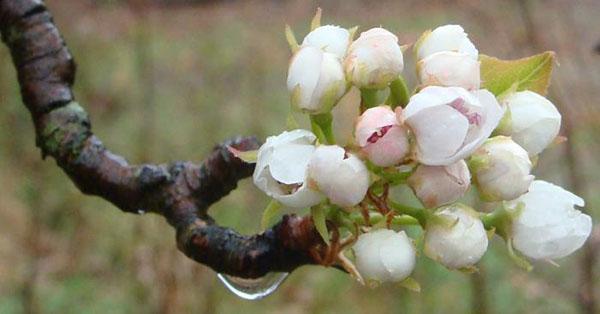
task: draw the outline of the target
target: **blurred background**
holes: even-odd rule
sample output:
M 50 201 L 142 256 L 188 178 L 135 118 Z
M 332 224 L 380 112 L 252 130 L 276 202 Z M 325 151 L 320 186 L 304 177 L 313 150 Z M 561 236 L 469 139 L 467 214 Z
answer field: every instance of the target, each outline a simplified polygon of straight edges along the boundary
M 600 149 L 600 2 L 596 0 L 564 1 L 392 1 L 343 0 L 321 1 L 188 1 L 46 0 L 79 66 L 75 87 L 77 100 L 89 111 L 95 131 L 107 146 L 135 163 L 186 160 L 201 161 L 213 145 L 235 135 L 256 135 L 260 138 L 283 131 L 290 104 L 285 84 L 289 51 L 283 32 L 285 22 L 293 27 L 300 41 L 306 33 L 317 5 L 323 8 L 323 22 L 364 29 L 381 25 L 397 34 L 402 44 L 414 42 L 424 30 L 446 23 L 462 23 L 481 53 L 504 58 L 518 58 L 548 50 L 557 51 L 558 60 L 549 97 L 563 112 L 563 134 L 570 140 L 542 154 L 535 174 L 540 178 L 562 185 L 587 199 L 586 211 L 600 222 L 600 166 L 596 162 Z M 305 313 L 592 313 L 600 311 L 599 263 L 596 251 L 600 245 L 600 229 L 596 228 L 586 248 L 560 262 L 560 268 L 541 262 L 528 274 L 510 261 L 503 242 L 496 238 L 482 261 L 480 273 L 471 275 L 450 271 L 422 256 L 413 276 L 421 283 L 422 293 L 414 293 L 392 285 L 372 290 L 361 286 L 337 270 L 306 266 L 294 272 L 276 293 L 259 302 L 242 300 L 225 290 L 212 270 L 189 260 L 175 248 L 174 231 L 161 216 L 124 214 L 102 199 L 82 195 L 51 160 L 42 161 L 35 145 L 32 122 L 19 96 L 15 73 L 7 49 L 3 45 L 0 49 L 0 287 L 0 313 Z M 210 209 L 217 221 L 247 234 L 256 232 L 267 199 L 246 179 L 236 191 Z M 353 92 L 336 111 L 338 116 L 352 117 L 358 102 Z M 411 55 L 407 53 L 405 75 L 414 87 L 414 67 Z

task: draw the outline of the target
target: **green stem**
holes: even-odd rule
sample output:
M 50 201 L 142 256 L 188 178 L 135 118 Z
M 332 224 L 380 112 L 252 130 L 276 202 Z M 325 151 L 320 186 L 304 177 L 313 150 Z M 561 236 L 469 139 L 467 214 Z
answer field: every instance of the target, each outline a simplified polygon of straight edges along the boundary
M 411 216 L 418 220 L 421 226 L 425 227 L 429 213 L 425 209 L 421 208 L 413 207 L 398 203 L 390 200 L 388 203 L 393 210 L 400 214 L 407 215 Z
M 391 224 L 396 225 L 420 225 L 419 221 L 415 218 L 408 215 L 397 215 L 392 218 Z M 379 213 L 369 213 L 369 224 L 373 225 L 378 223 L 386 219 L 386 217 Z M 360 213 L 352 213 L 349 218 L 355 223 L 362 225 L 366 225 L 367 223 L 364 218 L 364 216 Z
M 399 76 L 396 80 L 392 81 L 390 85 L 390 93 L 389 100 L 391 103 L 392 110 L 398 106 L 404 107 L 408 104 L 410 97 L 410 93 L 406 84 L 406 83 L 402 77 L 403 76 Z
M 519 214 L 520 209 L 517 208 L 516 212 L 509 212 L 504 206 L 500 206 L 491 213 L 485 214 L 480 217 L 484 226 L 486 230 L 495 230 L 495 232 L 506 240 L 509 238 L 509 234 L 511 230 L 512 222 L 514 216 Z
M 333 131 L 333 117 L 331 113 L 323 113 L 325 114 L 310 115 L 311 127 L 313 132 L 318 138 L 320 142 L 324 144 L 328 144 L 332 145 L 335 144 L 335 137 Z
M 378 94 L 379 90 L 375 89 L 370 89 L 362 88 L 361 90 L 360 88 L 361 94 L 361 102 L 360 107 L 361 113 L 370 108 L 380 105 Z

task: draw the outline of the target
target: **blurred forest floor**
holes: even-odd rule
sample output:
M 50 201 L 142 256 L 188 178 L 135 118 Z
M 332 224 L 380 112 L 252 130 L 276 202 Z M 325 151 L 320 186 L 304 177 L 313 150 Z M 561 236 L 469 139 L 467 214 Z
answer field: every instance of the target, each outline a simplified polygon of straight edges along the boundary
M 422 293 L 413 293 L 391 285 L 372 290 L 362 287 L 340 271 L 306 266 L 293 273 L 275 294 L 259 302 L 244 301 L 227 292 L 211 270 L 186 258 L 176 250 L 173 230 L 160 216 L 124 214 L 103 200 L 82 195 L 51 160 L 42 161 L 34 143 L 33 125 L 17 91 L 16 77 L 6 47 L 0 48 L 0 241 L 0 313 L 185 313 L 406 313 L 576 313 L 590 308 L 590 300 L 599 300 L 599 289 L 591 296 L 585 294 L 590 283 L 598 282 L 600 264 L 596 261 L 600 232 L 597 227 L 587 249 L 561 261 L 559 268 L 541 262 L 528 274 L 511 263 L 502 241 L 495 239 L 481 263 L 481 273 L 473 275 L 451 272 L 422 256 L 414 276 L 422 285 Z M 291 24 L 300 39 L 306 32 L 317 5 L 309 1 L 212 1 L 208 4 L 188 5 L 184 3 L 148 5 L 148 1 L 106 1 L 46 0 L 79 66 L 75 88 L 78 101 L 90 112 L 95 131 L 108 146 L 134 162 L 200 161 L 215 144 L 235 134 L 265 136 L 283 131 L 290 106 L 285 84 L 289 53 L 283 33 L 285 23 Z M 414 42 L 424 30 L 446 23 L 462 23 L 481 53 L 504 58 L 518 58 L 548 50 L 556 50 L 560 66 L 556 67 L 550 98 L 561 108 L 567 142 L 546 151 L 539 160 L 536 176 L 565 186 L 584 197 L 596 223 L 600 218 L 600 165 L 596 162 L 600 149 L 600 54 L 594 50 L 600 42 L 600 2 L 596 0 L 566 1 L 376 1 L 340 0 L 318 2 L 324 11 L 324 22 L 349 27 L 360 24 L 361 30 L 381 25 L 398 34 L 401 44 Z M 210 210 L 218 221 L 246 233 L 256 233 L 266 198 L 247 180 L 233 193 Z M 345 117 L 356 111 L 356 99 L 351 95 L 336 112 Z M 407 66 L 404 74 L 414 83 L 414 67 Z M 413 58 L 406 53 L 407 65 Z

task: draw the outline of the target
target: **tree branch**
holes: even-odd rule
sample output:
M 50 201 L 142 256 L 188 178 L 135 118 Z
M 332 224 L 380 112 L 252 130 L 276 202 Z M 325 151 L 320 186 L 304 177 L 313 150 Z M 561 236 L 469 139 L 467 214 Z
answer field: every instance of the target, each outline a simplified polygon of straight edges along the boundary
M 17 72 L 23 101 L 31 113 L 36 131 L 36 145 L 42 150 L 42 157 L 51 156 L 83 193 L 102 197 L 124 211 L 136 213 L 141 210 L 161 214 L 177 230 L 177 247 L 189 257 L 219 272 L 246 278 L 259 277 L 271 271 L 291 271 L 304 264 L 315 264 L 313 251 L 324 250 L 324 244 L 315 229 L 310 217 L 287 216 L 272 228 L 259 235 L 243 236 L 232 230 L 218 226 L 207 214 L 208 207 L 237 187 L 237 181 L 251 175 L 254 167 L 234 157 L 227 149 L 228 144 L 240 150 L 255 149 L 260 145 L 256 138 L 240 137 L 217 146 L 201 165 L 185 162 L 155 165 L 151 164 L 131 165 L 122 157 L 109 151 L 93 133 L 87 113 L 75 100 L 71 87 L 74 81 L 76 69 L 75 63 L 42 0 L 0 0 L 0 29 L 3 41 L 9 49 Z

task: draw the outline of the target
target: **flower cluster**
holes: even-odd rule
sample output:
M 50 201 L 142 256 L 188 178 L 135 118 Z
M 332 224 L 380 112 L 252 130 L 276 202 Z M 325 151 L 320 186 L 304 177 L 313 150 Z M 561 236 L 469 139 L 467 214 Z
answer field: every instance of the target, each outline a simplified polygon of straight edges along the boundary
M 337 263 L 359 279 L 371 284 L 395 281 L 406 282 L 415 267 L 417 248 L 405 228 L 411 225 L 423 227 L 423 253 L 450 269 L 473 270 L 488 248 L 488 238 L 495 233 L 506 239 L 511 255 L 522 264 L 528 263 L 523 259 L 550 260 L 567 256 L 582 246 L 591 233 L 591 217 L 574 208 L 585 204 L 581 198 L 551 183 L 534 179 L 532 172 L 539 154 L 556 140 L 561 124 L 561 115 L 553 104 L 543 96 L 548 78 L 542 73 L 527 73 L 529 81 L 538 74 L 545 87 L 520 85 L 525 80 L 509 75 L 482 80 L 481 73 L 495 64 L 484 63 L 476 47 L 460 25 L 445 25 L 424 33 L 414 45 L 418 84 L 411 95 L 402 76 L 405 46 L 400 45 L 398 37 L 384 28 L 373 28 L 354 36 L 355 31 L 332 25 L 321 26 L 319 13 L 311 31 L 299 45 L 289 27 L 287 33 L 293 55 L 289 65 L 287 83 L 293 109 L 309 114 L 312 130 L 294 129 L 268 138 L 255 157 L 254 183 L 280 206 L 299 211 L 310 207 L 315 225 L 327 243 L 332 231 L 346 238 L 335 245 L 339 252 Z M 332 109 L 351 88 L 360 89 L 360 115 L 356 119 L 353 142 L 344 147 L 336 145 L 332 130 Z M 400 185 L 407 185 L 414 193 L 413 206 L 392 200 L 393 190 Z M 469 191 L 482 202 L 487 202 L 494 211 L 478 211 L 460 202 Z M 522 64 L 504 61 L 503 65 L 518 67 Z M 354 261 L 345 255 L 353 251 Z

